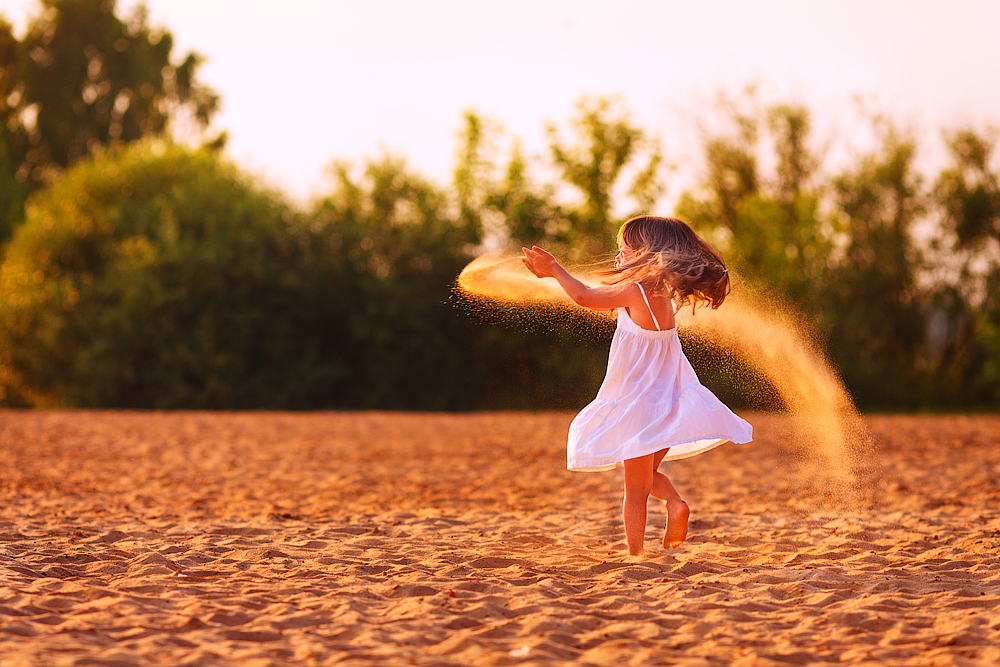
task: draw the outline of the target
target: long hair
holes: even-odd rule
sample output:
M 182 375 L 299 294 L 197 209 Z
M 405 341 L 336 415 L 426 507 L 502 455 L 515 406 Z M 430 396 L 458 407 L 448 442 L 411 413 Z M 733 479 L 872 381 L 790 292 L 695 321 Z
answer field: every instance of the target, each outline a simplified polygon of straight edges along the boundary
M 633 255 L 619 267 L 599 272 L 609 285 L 640 281 L 647 293 L 657 296 L 668 296 L 678 309 L 688 305 L 696 306 L 701 302 L 714 309 L 720 306 L 730 291 L 730 281 L 728 271 L 722 256 L 696 234 L 686 222 L 675 218 L 648 216 L 637 216 L 624 223 L 618 233 L 618 240 L 633 251 Z

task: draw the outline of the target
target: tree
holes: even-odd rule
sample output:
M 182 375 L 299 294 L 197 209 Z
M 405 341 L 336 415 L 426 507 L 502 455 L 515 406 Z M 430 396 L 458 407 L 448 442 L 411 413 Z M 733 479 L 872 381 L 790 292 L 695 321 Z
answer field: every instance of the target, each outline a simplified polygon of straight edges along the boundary
M 4 72 L 0 93 L 5 95 L 2 110 L 6 122 L 0 130 L 3 146 L 0 156 L 14 171 L 18 182 L 29 192 L 46 182 L 49 171 L 61 169 L 109 144 L 133 141 L 142 137 L 167 135 L 171 122 L 185 116 L 204 129 L 218 106 L 218 95 L 195 79 L 202 57 L 190 52 L 179 62 L 172 61 L 173 37 L 168 31 L 149 27 L 146 8 L 140 4 L 124 21 L 115 14 L 115 0 L 42 0 L 40 13 L 30 21 L 27 33 L 19 44 L 11 35 L 9 25 L 0 25 L 0 55 Z
M 922 176 L 915 170 L 916 143 L 887 123 L 880 123 L 881 146 L 833 181 L 836 206 L 846 220 L 847 243 L 842 256 L 831 269 L 821 311 L 835 361 L 858 400 L 866 405 L 919 407 L 925 400 L 928 388 L 920 363 L 925 339 L 925 295 L 916 282 L 925 260 L 913 239 L 913 224 L 925 214 L 928 204 Z
M 991 161 L 997 142 L 995 130 L 978 133 L 970 128 L 945 135 L 946 141 L 952 161 L 951 166 L 942 171 L 935 185 L 935 195 L 944 212 L 948 231 L 954 234 L 956 249 L 982 251 L 989 244 L 1000 238 L 1000 175 L 991 171 Z
M 17 178 L 29 146 L 28 135 L 21 116 L 22 111 L 20 103 L 21 91 L 19 56 L 20 45 L 12 33 L 12 26 L 0 17 L 0 242 L 9 237 L 14 224 L 22 219 L 24 202 L 27 191 L 23 178 Z
M 480 393 L 470 392 L 475 363 L 470 357 L 471 338 L 468 320 L 459 319 L 448 302 L 456 276 L 471 258 L 470 250 L 479 242 L 477 219 L 467 211 L 458 219 L 452 217 L 447 194 L 406 168 L 403 160 L 387 157 L 366 165 L 359 179 L 345 163 L 334 164 L 334 186 L 331 193 L 317 202 L 311 214 L 317 242 L 337 271 L 337 282 L 326 287 L 344 294 L 344 308 L 336 315 L 343 320 L 346 330 L 342 353 L 350 369 L 349 380 L 335 386 L 330 403 L 341 407 L 451 409 L 471 406 Z
M 338 339 L 336 312 L 342 305 L 311 251 L 310 235 L 278 195 L 256 187 L 251 180 L 213 153 L 142 142 L 76 163 L 59 182 L 36 193 L 0 267 L 0 381 L 7 405 L 161 408 L 315 407 L 338 377 L 340 352 L 328 346 Z
M 568 244 L 580 258 L 600 257 L 614 247 L 614 238 L 620 221 L 614 217 L 614 188 L 623 171 L 639 154 L 646 142 L 643 131 L 632 123 L 627 112 L 615 109 L 608 98 L 584 99 L 578 103 L 578 116 L 570 122 L 576 134 L 577 144 L 562 144 L 557 126 L 550 125 L 548 129 L 553 167 L 560 171 L 563 182 L 576 188 L 584 196 L 580 205 L 568 213 L 570 227 L 566 234 Z M 628 194 L 640 205 L 638 212 L 649 212 L 664 190 L 658 176 L 662 161 L 662 153 L 657 145 L 652 145 L 647 163 L 633 178 Z
M 461 222 L 477 230 L 483 242 L 493 248 L 520 245 L 542 244 L 557 252 L 564 248 L 566 234 L 570 231 L 571 223 L 564 208 L 555 201 L 555 188 L 549 184 L 538 185 L 531 177 L 529 162 L 517 141 L 513 143 L 503 175 L 498 174 L 501 157 L 496 140 L 503 133 L 498 125 L 483 118 L 471 110 L 463 114 L 464 126 L 459 135 L 459 147 L 453 182 Z
M 584 99 L 577 104 L 578 116 L 569 122 L 574 141 L 566 144 L 557 125 L 549 125 L 549 160 L 533 164 L 515 140 L 507 156 L 500 155 L 493 138 L 500 132 L 473 112 L 466 113 L 454 183 L 462 215 L 481 222 L 499 217 L 499 222 L 484 227 L 485 233 L 503 237 L 495 240 L 515 246 L 542 244 L 569 261 L 588 261 L 609 256 L 619 224 L 616 187 L 623 174 L 632 173 L 626 194 L 635 207 L 631 214 L 650 211 L 664 191 L 660 175 L 664 161 L 659 147 L 631 122 L 628 113 L 604 98 Z M 582 196 L 576 204 L 560 202 L 557 196 L 560 185 L 569 185 Z M 532 174 L 534 166 L 544 173 L 556 172 L 562 183 L 538 183 Z M 499 164 L 505 160 L 506 164 L 499 177 Z M 645 164 L 635 165 L 641 158 Z
M 724 110 L 735 131 L 707 137 L 704 147 L 706 175 L 699 189 L 683 193 L 678 204 L 677 213 L 692 223 L 696 229 L 724 251 L 736 273 L 760 286 L 773 291 L 808 312 L 813 309 L 817 295 L 823 290 L 827 264 L 834 250 L 834 225 L 819 216 L 820 203 L 824 194 L 822 186 L 812 183 L 820 160 L 808 148 L 810 121 L 808 110 L 800 106 L 781 104 L 759 111 L 743 112 L 730 105 Z M 762 128 L 769 133 L 776 159 L 775 174 L 760 174 L 759 158 Z
M 1000 400 L 1000 253 L 1000 177 L 991 164 L 996 146 L 996 131 L 991 129 L 981 133 L 969 128 L 944 135 L 952 163 L 938 175 L 933 191 L 934 202 L 941 217 L 941 234 L 936 240 L 937 262 L 945 275 L 939 275 L 933 298 L 931 351 L 933 358 L 936 384 L 942 391 L 943 397 L 965 404 L 999 404 Z

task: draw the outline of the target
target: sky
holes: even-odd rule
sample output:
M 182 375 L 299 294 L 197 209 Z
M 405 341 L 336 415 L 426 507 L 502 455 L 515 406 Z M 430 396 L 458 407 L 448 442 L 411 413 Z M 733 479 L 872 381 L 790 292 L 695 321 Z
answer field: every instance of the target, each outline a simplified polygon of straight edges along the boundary
M 870 110 L 886 113 L 920 138 L 922 164 L 930 168 L 944 159 L 941 128 L 1000 126 L 1000 3 L 993 0 L 604 0 L 282 0 L 147 0 L 151 25 L 168 28 L 175 36 L 175 59 L 192 49 L 207 58 L 199 77 L 222 95 L 222 106 L 212 128 L 229 132 L 228 155 L 301 202 L 329 188 L 328 168 L 334 159 L 360 162 L 386 153 L 405 156 L 412 167 L 442 185 L 449 183 L 463 111 L 472 109 L 502 124 L 508 135 L 521 138 L 529 152 L 544 152 L 546 122 L 565 126 L 582 96 L 617 96 L 639 126 L 661 140 L 667 160 L 678 166 L 668 183 L 668 197 L 697 178 L 699 138 L 720 90 L 732 96 L 754 83 L 763 102 L 799 102 L 812 108 L 818 144 L 848 146 L 859 132 L 857 98 Z M 22 30 L 27 16 L 37 13 L 37 0 L 0 0 L 0 12 Z M 127 14 L 136 2 L 118 0 L 119 15 Z

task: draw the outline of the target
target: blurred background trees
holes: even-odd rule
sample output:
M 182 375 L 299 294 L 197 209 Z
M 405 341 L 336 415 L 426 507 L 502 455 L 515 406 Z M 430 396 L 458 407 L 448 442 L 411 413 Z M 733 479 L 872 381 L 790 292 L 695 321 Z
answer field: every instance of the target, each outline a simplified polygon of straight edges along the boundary
M 114 0 L 41 0 L 40 9 L 20 42 L 14 37 L 10 23 L 0 20 L 0 196 L 0 241 L 10 237 L 14 227 L 22 220 L 24 197 L 48 182 L 73 163 L 111 144 L 129 142 L 148 136 L 164 136 L 173 123 L 187 123 L 206 128 L 218 105 L 218 96 L 195 77 L 202 58 L 191 52 L 179 61 L 172 61 L 173 37 L 168 31 L 149 27 L 145 8 L 140 3 L 129 17 L 118 18 Z
M 26 219 L 7 248 L 0 278 L 2 322 L 0 341 L 9 404 L 145 407 L 294 407 L 327 379 L 315 357 L 327 348 L 315 338 L 323 295 L 312 293 L 321 277 L 298 270 L 309 244 L 301 242 L 300 222 L 278 195 L 255 186 L 248 178 L 207 150 L 193 151 L 174 146 L 156 147 L 143 143 L 78 162 L 61 180 L 33 195 Z
M 809 150 L 810 113 L 803 107 L 783 105 L 743 112 L 727 105 L 733 132 L 704 139 L 705 174 L 699 187 L 680 196 L 677 212 L 722 248 L 741 277 L 806 314 L 815 323 L 833 361 L 858 403 L 868 409 L 998 407 L 995 344 L 1000 258 L 1000 202 L 995 154 L 995 131 L 962 130 L 946 135 L 952 159 L 931 187 L 915 167 L 917 142 L 883 117 L 869 118 L 877 145 L 839 173 L 823 174 L 820 158 Z M 773 152 L 765 162 L 774 165 L 772 173 L 763 173 L 759 167 L 765 146 Z
M 932 192 L 932 197 L 942 224 L 931 245 L 933 276 L 931 285 L 928 319 L 930 351 L 935 384 L 943 391 L 938 401 L 946 400 L 949 405 L 1000 405 L 1000 170 L 996 166 L 996 128 L 982 132 L 966 129 L 945 134 L 952 163 L 937 176 Z
M 611 262 L 617 226 L 635 213 L 672 214 L 661 209 L 666 168 L 661 144 L 635 124 L 621 100 L 583 98 L 566 126 L 549 126 L 547 151 L 532 156 L 491 121 L 470 111 L 462 118 L 453 181 L 435 185 L 394 156 L 332 166 L 329 190 L 302 210 L 225 159 L 221 139 L 194 149 L 171 141 L 177 126 L 205 128 L 218 104 L 218 96 L 197 81 L 198 56 L 173 61 L 171 35 L 148 26 L 142 7 L 123 20 L 107 0 L 46 0 L 21 41 L 0 21 L 0 238 L 7 238 L 0 267 L 0 405 L 176 408 L 378 408 L 382 409 L 577 408 L 592 398 L 603 377 L 612 322 L 574 319 L 571 310 L 486 306 L 453 290 L 457 274 L 477 254 L 542 244 L 573 265 Z M 716 110 L 725 128 L 703 136 L 700 181 L 677 197 L 676 211 L 723 252 L 740 282 L 804 313 L 862 409 L 1000 409 L 1000 180 L 994 129 L 961 128 L 944 134 L 950 161 L 933 177 L 916 169 L 917 141 L 884 118 L 869 118 L 875 143 L 838 170 L 827 169 L 813 139 L 811 112 L 801 105 L 735 102 Z M 734 374 L 754 374 L 701 341 L 684 341 L 704 379 L 729 400 L 760 407 L 767 392 L 734 390 Z
M 448 300 L 455 277 L 470 259 L 469 249 L 480 240 L 475 222 L 454 217 L 448 194 L 409 170 L 402 159 L 387 157 L 366 164 L 358 175 L 345 163 L 334 164 L 332 192 L 316 202 L 310 215 L 314 262 L 329 266 L 331 273 L 320 284 L 336 300 L 323 316 L 328 330 L 340 332 L 336 338 L 324 333 L 330 347 L 330 359 L 345 365 L 343 375 L 315 398 L 316 404 L 360 408 L 457 409 L 470 407 L 470 322 L 459 318 Z

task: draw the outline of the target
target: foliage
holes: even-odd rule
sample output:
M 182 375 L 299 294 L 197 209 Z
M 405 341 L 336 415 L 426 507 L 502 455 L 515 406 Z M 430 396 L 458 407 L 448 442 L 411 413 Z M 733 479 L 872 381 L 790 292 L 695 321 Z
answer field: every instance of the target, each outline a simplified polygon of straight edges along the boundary
M 847 222 L 848 241 L 843 255 L 830 271 L 823 301 L 826 315 L 823 319 L 834 358 L 858 401 L 871 406 L 901 405 L 911 408 L 920 407 L 928 387 L 919 374 L 918 364 L 925 333 L 923 314 L 925 304 L 916 278 L 922 267 L 922 257 L 913 240 L 913 226 L 925 212 L 926 204 L 921 177 L 914 169 L 915 143 L 890 127 L 885 129 L 881 147 L 876 152 L 864 157 L 856 167 L 836 177 L 833 184 L 837 205 Z
M 9 404 L 144 407 L 294 407 L 309 403 L 310 393 L 337 372 L 322 355 L 321 336 L 332 333 L 318 328 L 340 304 L 321 289 L 321 276 L 305 262 L 301 231 L 286 205 L 274 194 L 259 190 L 235 169 L 207 152 L 143 144 L 77 164 L 62 181 L 32 198 L 26 222 L 13 237 L 0 272 L 3 380 Z
M 0 241 L 9 238 L 14 224 L 23 219 L 23 208 L 26 191 L 24 173 L 19 180 L 18 173 L 29 144 L 26 130 L 20 117 L 22 110 L 16 105 L 19 76 L 19 53 L 20 45 L 12 33 L 12 26 L 0 17 Z
M 32 197 L 26 222 L 15 234 L 0 272 L 0 362 L 0 381 L 6 405 L 186 408 L 308 408 L 313 407 L 465 409 L 487 405 L 527 408 L 576 405 L 596 390 L 604 357 L 603 341 L 581 341 L 563 312 L 541 315 L 514 312 L 498 319 L 493 308 L 474 314 L 457 310 L 452 284 L 480 239 L 475 225 L 456 218 L 446 194 L 406 169 L 402 160 L 387 158 L 366 165 L 359 179 L 342 163 L 334 168 L 334 188 L 305 216 L 293 213 L 279 196 L 262 190 L 215 153 L 144 143 L 79 162 L 58 182 Z
M 140 4 L 125 20 L 116 16 L 114 0 L 43 0 L 22 41 L 14 39 L 9 25 L 0 21 L 0 120 L 5 121 L 0 129 L 0 214 L 8 236 L 21 217 L 24 192 L 30 192 L 46 182 L 53 170 L 61 170 L 105 145 L 167 134 L 171 121 L 186 117 L 205 128 L 218 105 L 218 95 L 197 81 L 196 74 L 202 57 L 190 52 L 178 63 L 171 60 L 173 37 L 168 31 L 150 28 L 145 7 Z
M 917 143 L 880 116 L 871 119 L 878 146 L 839 174 L 828 177 L 820 172 L 821 162 L 809 148 L 810 113 L 802 107 L 783 105 L 746 112 L 731 104 L 726 109 L 733 130 L 705 138 L 705 176 L 700 188 L 682 194 L 677 211 L 723 249 L 737 275 L 792 303 L 819 325 L 830 355 L 857 401 L 866 408 L 918 409 L 929 406 L 996 405 L 1000 399 L 996 331 L 1000 315 L 994 309 L 996 286 L 1000 284 L 1000 189 L 990 162 L 996 135 L 966 129 L 947 136 L 953 164 L 942 171 L 932 189 L 916 169 Z M 926 226 L 935 212 L 940 221 L 932 242 L 918 238 L 917 225 Z M 773 148 L 770 159 L 761 161 L 762 142 Z M 775 165 L 772 174 L 762 174 L 761 162 Z
M 809 150 L 807 141 L 810 124 L 808 110 L 798 106 L 778 105 L 764 111 L 761 117 L 729 111 L 736 129 L 732 134 L 709 137 L 705 143 L 706 176 L 701 190 L 682 193 L 676 211 L 723 251 L 735 273 L 750 281 L 767 286 L 802 307 L 813 302 L 823 287 L 822 280 L 835 248 L 835 226 L 819 216 L 822 191 L 811 182 L 819 161 Z M 761 126 L 765 126 L 772 139 L 777 173 L 771 178 L 762 178 L 759 168 Z
M 342 267 L 337 286 L 347 297 L 343 315 L 346 321 L 351 382 L 329 398 L 331 403 L 341 407 L 374 408 L 463 409 L 486 406 L 512 408 L 565 407 L 580 404 L 582 392 L 592 395 L 601 379 L 595 368 L 606 355 L 601 342 L 582 340 L 563 311 L 541 313 L 499 308 L 453 293 L 455 278 L 472 257 L 471 252 L 480 241 L 481 209 L 474 205 L 480 181 L 468 179 L 455 216 L 446 194 L 406 169 L 403 160 L 387 158 L 367 164 L 359 179 L 346 164 L 336 164 L 334 190 L 317 203 L 311 215 L 317 241 L 336 266 Z M 457 185 L 467 176 L 456 173 Z
M 406 169 L 404 161 L 387 157 L 367 165 L 360 180 L 353 177 L 347 164 L 334 165 L 334 191 L 317 203 L 311 217 L 316 240 L 326 258 L 337 268 L 335 281 L 327 287 L 340 293 L 344 303 L 337 316 L 344 320 L 344 336 L 340 353 L 348 366 L 350 382 L 339 386 L 329 400 L 332 405 L 348 407 L 449 408 L 470 407 L 467 381 L 469 357 L 463 348 L 469 334 L 468 323 L 456 317 L 455 309 L 447 303 L 455 277 L 470 259 L 469 250 L 479 238 L 474 222 L 461 223 L 451 217 L 445 193 Z
M 466 114 L 455 184 L 462 211 L 480 221 L 481 228 L 513 246 L 542 244 L 570 262 L 591 261 L 595 258 L 606 257 L 615 244 L 615 235 L 620 224 L 634 213 L 650 211 L 664 190 L 660 177 L 663 160 L 659 147 L 645 138 L 643 131 L 632 123 L 627 112 L 605 98 L 584 98 L 577 106 L 577 116 L 570 121 L 573 141 L 567 144 L 558 127 L 549 124 L 549 160 L 531 162 L 516 142 L 507 159 L 502 178 L 496 175 L 501 158 L 492 139 L 498 132 L 472 111 Z M 616 189 L 622 176 L 631 173 L 627 194 L 636 208 L 623 218 L 616 212 Z M 559 174 L 561 182 L 540 184 L 532 175 L 533 171 Z M 579 195 L 576 202 L 569 203 L 559 200 L 557 193 L 567 185 Z M 483 221 L 498 220 L 492 226 Z
M 991 171 L 990 161 L 996 146 L 996 130 L 981 135 L 971 129 L 964 129 L 945 137 L 953 163 L 940 174 L 935 185 L 935 193 L 946 215 L 947 225 L 955 235 L 957 249 L 981 249 L 986 244 L 1000 237 L 1000 177 Z
M 551 124 L 548 128 L 553 166 L 558 169 L 564 182 L 576 188 L 583 196 L 582 202 L 568 212 L 569 222 L 565 240 L 575 254 L 592 257 L 602 255 L 614 246 L 615 233 L 623 220 L 613 216 L 613 190 L 625 167 L 636 157 L 644 139 L 643 131 L 632 124 L 628 114 L 612 107 L 611 101 L 603 98 L 585 99 L 578 104 L 578 116 L 570 122 L 578 143 L 569 145 L 562 143 L 557 128 Z M 655 146 L 648 163 L 634 178 L 629 192 L 637 201 L 641 209 L 647 212 L 662 193 L 662 188 L 656 176 L 663 157 Z
M 503 151 L 498 126 L 471 112 L 465 115 L 452 188 L 442 189 L 410 170 L 402 159 L 387 157 L 356 167 L 335 163 L 331 190 L 301 213 L 212 152 L 147 141 L 94 151 L 29 197 L 27 221 L 15 231 L 0 271 L 0 382 L 3 405 L 230 408 L 577 408 L 593 396 L 603 376 L 611 327 L 562 308 L 541 310 L 477 301 L 454 291 L 454 279 L 476 252 L 538 242 L 574 263 L 608 257 L 621 211 L 651 209 L 662 193 L 662 153 L 618 106 L 601 99 L 583 101 L 568 128 L 550 128 L 550 150 L 542 157 L 526 155 L 515 140 Z M 835 175 L 827 174 L 812 147 L 809 111 L 801 106 L 776 105 L 745 112 L 728 109 L 729 131 L 705 137 L 703 182 L 680 196 L 678 212 L 724 252 L 737 278 L 805 312 L 862 408 L 995 407 L 1000 403 L 1000 193 L 995 132 L 965 129 L 945 135 L 952 162 L 931 181 L 916 170 L 917 143 L 888 122 L 874 118 L 876 146 Z M 777 407 L 774 388 L 738 360 L 698 338 L 683 341 L 705 382 L 738 406 Z M 7 153 L 0 152 L 0 205 L 18 207 L 26 192 Z M 3 147 L 29 140 L 11 130 Z M 0 32 L 0 52 L 17 46 Z
M 1000 253 L 1000 176 L 992 165 L 996 144 L 996 131 L 991 129 L 981 134 L 968 128 L 945 135 L 952 163 L 939 174 L 933 189 L 934 201 L 941 216 L 941 234 L 934 240 L 939 264 L 953 272 L 931 294 L 935 327 L 930 341 L 932 354 L 936 363 L 935 384 L 945 391 L 952 405 L 1000 404 Z

